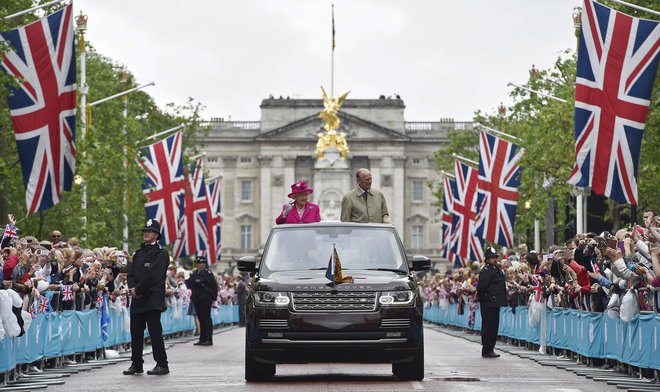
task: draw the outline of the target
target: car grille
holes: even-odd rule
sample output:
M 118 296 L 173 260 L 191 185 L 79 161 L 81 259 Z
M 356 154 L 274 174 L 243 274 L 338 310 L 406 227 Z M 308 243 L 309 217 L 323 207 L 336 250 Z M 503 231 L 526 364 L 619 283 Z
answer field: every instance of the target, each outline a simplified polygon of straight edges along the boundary
M 327 292 L 292 292 L 292 301 L 294 311 L 308 312 L 319 311 L 374 311 L 376 308 L 376 292 L 337 292 L 333 293 Z
M 382 319 L 381 322 L 381 328 L 409 328 L 410 326 L 410 320 L 408 319 Z
M 258 322 L 258 327 L 262 329 L 284 329 L 288 328 L 288 321 L 285 319 L 260 319 Z

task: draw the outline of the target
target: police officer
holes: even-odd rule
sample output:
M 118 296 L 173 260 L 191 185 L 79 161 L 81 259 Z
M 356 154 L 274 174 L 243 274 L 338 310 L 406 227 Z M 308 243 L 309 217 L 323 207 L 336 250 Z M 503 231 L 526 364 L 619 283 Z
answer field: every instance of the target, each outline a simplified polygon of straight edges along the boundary
M 149 219 L 142 230 L 143 244 L 135 253 L 127 268 L 127 276 L 129 293 L 132 298 L 131 307 L 130 329 L 131 333 L 132 365 L 122 374 L 129 375 L 143 373 L 143 357 L 144 331 L 146 326 L 149 332 L 156 366 L 146 373 L 152 375 L 162 375 L 170 373 L 162 333 L 162 326 L 160 320 L 161 312 L 166 309 L 165 300 L 165 282 L 169 258 L 167 251 L 157 242 L 160 237 L 160 223 L 154 219 Z
M 198 342 L 193 345 L 206 346 L 212 346 L 212 333 L 213 327 L 211 317 L 211 309 L 212 303 L 216 300 L 218 291 L 218 285 L 214 275 L 208 268 L 208 262 L 206 257 L 201 256 L 196 258 L 196 270 L 192 272 L 188 280 L 186 281 L 187 287 L 191 289 L 191 297 L 200 325 L 200 337 Z
M 495 358 L 500 357 L 494 351 L 499 326 L 500 306 L 506 306 L 506 295 L 505 276 L 498 263 L 501 256 L 492 247 L 488 247 L 485 251 L 485 261 L 486 265 L 481 269 L 478 280 L 477 293 L 482 319 L 482 327 L 481 331 L 482 341 L 482 357 L 487 358 Z

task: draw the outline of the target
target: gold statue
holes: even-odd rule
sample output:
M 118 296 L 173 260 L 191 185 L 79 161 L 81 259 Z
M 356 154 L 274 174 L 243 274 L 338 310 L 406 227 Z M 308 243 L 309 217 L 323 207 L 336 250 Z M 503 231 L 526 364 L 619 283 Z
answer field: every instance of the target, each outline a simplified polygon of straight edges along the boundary
M 324 125 L 325 133 L 321 132 L 317 133 L 318 139 L 316 153 L 318 159 L 322 159 L 327 148 L 333 146 L 339 150 L 341 159 L 345 159 L 349 152 L 344 132 L 338 133 L 336 131 L 340 125 L 340 120 L 337 114 L 340 108 L 350 91 L 341 96 L 337 99 L 333 97 L 328 97 L 323 87 L 321 86 L 323 94 L 324 108 L 318 116 L 327 123 Z

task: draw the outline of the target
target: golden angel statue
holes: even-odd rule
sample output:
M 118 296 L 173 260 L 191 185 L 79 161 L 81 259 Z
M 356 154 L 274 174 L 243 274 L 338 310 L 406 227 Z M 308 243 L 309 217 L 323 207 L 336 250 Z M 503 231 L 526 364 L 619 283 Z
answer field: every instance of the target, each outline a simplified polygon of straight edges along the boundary
M 337 99 L 333 97 L 328 97 L 323 87 L 321 86 L 323 94 L 324 108 L 318 116 L 325 121 L 324 129 L 327 131 L 317 133 L 318 139 L 316 150 L 317 159 L 322 159 L 326 149 L 332 146 L 336 148 L 340 153 L 340 159 L 345 159 L 349 152 L 346 140 L 346 135 L 344 132 L 336 133 L 340 123 L 338 115 L 338 111 L 346 98 L 350 91 L 346 93 Z
M 341 96 L 337 99 L 333 97 L 328 97 L 323 87 L 321 86 L 323 94 L 324 108 L 319 115 L 320 118 L 326 122 L 324 128 L 330 133 L 337 130 L 339 126 L 340 120 L 337 114 L 340 108 L 350 91 Z

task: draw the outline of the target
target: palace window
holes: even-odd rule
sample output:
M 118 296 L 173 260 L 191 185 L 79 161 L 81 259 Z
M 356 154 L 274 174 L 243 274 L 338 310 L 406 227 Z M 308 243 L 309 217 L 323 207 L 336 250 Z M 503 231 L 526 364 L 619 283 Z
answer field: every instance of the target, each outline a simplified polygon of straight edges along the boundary
M 411 248 L 414 249 L 422 249 L 423 247 L 423 226 L 421 225 L 413 225 L 412 227 L 411 240 Z
M 420 180 L 413 180 L 412 183 L 412 201 L 415 202 L 423 202 L 423 193 L 424 181 Z
M 240 244 L 242 250 L 252 249 L 252 226 L 250 225 L 241 225 L 240 228 Z
M 240 183 L 240 198 L 241 202 L 248 202 L 252 201 L 252 180 L 241 180 Z

